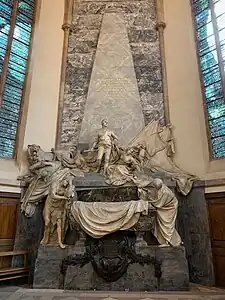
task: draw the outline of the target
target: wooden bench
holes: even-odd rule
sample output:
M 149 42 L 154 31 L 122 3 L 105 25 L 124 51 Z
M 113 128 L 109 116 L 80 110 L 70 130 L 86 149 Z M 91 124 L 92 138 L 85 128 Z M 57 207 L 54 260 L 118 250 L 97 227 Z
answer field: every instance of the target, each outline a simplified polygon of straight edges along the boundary
M 23 267 L 16 267 L 6 268 L 0 269 L 0 281 L 8 280 L 13 279 L 24 277 L 27 277 L 29 274 L 27 263 L 28 253 L 31 251 L 26 251 L 20 250 L 18 251 L 12 251 L 4 252 L 0 252 L 0 257 L 15 256 L 22 255 L 24 256 L 24 260 Z

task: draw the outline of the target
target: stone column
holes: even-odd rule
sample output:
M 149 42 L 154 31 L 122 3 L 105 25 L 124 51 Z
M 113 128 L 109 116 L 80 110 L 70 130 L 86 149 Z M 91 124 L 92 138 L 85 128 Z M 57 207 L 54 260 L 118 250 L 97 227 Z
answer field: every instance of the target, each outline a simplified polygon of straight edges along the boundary
M 161 62 L 161 70 L 162 76 L 163 90 L 164 110 L 164 114 L 165 124 L 169 124 L 170 122 L 169 104 L 168 95 L 167 72 L 166 69 L 165 44 L 164 39 L 164 29 L 166 28 L 166 24 L 164 21 L 164 15 L 163 0 L 157 0 L 157 21 L 156 28 L 158 31 L 160 48 Z
M 73 0 L 65 0 L 64 17 L 64 21 L 62 27 L 64 34 L 63 46 L 62 55 L 61 74 L 60 81 L 59 97 L 58 104 L 58 117 L 57 121 L 56 142 L 56 149 L 58 149 L 60 145 L 61 126 L 62 122 L 63 106 L 63 102 L 65 83 L 66 70 L 67 60 L 67 56 L 69 39 L 70 27 L 71 29 L 72 22 Z
M 187 258 L 189 267 L 189 273 L 190 281 L 194 283 L 206 285 L 214 285 L 215 280 L 214 275 L 212 255 L 210 236 L 210 232 L 207 207 L 205 199 L 204 186 L 198 186 L 198 182 L 196 182 L 192 190 L 186 197 L 181 194 L 177 195 L 179 200 L 178 223 L 178 229 L 184 243 Z

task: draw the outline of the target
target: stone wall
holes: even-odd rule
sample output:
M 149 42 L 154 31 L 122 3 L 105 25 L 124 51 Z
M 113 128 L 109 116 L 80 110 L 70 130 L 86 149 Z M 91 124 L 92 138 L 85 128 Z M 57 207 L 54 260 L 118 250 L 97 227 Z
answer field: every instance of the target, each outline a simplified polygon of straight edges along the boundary
M 63 110 L 61 137 L 61 146 L 66 146 L 78 143 L 85 107 L 91 75 L 94 61 L 103 17 L 105 13 L 113 11 L 123 13 L 125 21 L 137 82 L 144 119 L 146 124 L 155 117 L 158 111 L 161 117 L 163 114 L 163 101 L 162 92 L 161 69 L 159 45 L 156 28 L 156 6 L 154 0 L 145 1 L 145 0 L 136 1 L 132 0 L 128 1 L 95 1 L 74 1 L 73 23 L 69 39 L 68 57 L 65 92 Z

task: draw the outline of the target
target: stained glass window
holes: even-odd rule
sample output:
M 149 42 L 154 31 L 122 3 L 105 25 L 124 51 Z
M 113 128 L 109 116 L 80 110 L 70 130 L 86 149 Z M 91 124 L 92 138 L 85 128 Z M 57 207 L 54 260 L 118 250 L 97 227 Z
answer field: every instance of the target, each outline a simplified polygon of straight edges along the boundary
M 196 29 L 197 42 L 200 66 L 201 70 L 203 91 L 209 130 L 212 158 L 225 158 L 225 0 L 192 0 L 192 6 Z
M 19 120 L 20 118 L 22 100 L 25 83 L 25 77 L 28 64 L 28 56 L 34 19 L 35 7 L 35 0 L 0 0 L 0 158 L 14 158 L 16 140 Z

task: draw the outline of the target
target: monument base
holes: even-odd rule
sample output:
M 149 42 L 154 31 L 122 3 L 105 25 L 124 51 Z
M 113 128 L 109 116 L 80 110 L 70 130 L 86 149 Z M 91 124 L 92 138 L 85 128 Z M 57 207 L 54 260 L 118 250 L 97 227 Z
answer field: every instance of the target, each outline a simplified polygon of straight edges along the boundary
M 168 247 L 162 248 L 155 246 L 150 246 L 142 244 L 135 246 L 136 255 L 140 258 L 141 256 L 151 258 L 149 263 L 145 261 L 133 262 L 130 260 L 126 270 L 121 277 L 114 281 L 110 282 L 99 276 L 93 266 L 93 261 L 83 261 L 74 265 L 68 265 L 66 269 L 62 273 L 63 260 L 67 259 L 68 255 L 76 256 L 80 258 L 85 252 L 85 248 L 79 243 L 74 246 L 69 246 L 63 250 L 58 247 L 46 246 L 47 247 L 39 246 L 34 275 L 34 288 L 51 289 L 55 288 L 59 289 L 74 290 L 88 290 L 121 291 L 127 290 L 132 291 L 184 291 L 189 289 L 189 278 L 187 262 L 185 256 L 185 251 L 184 247 Z
M 61 272 L 61 267 L 63 259 L 67 257 L 69 248 L 62 249 L 57 246 L 40 246 L 39 247 L 35 264 L 33 284 L 33 288 L 48 289 L 63 289 L 64 280 L 64 276 Z

